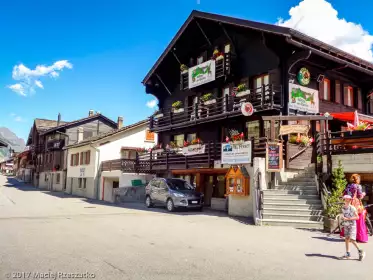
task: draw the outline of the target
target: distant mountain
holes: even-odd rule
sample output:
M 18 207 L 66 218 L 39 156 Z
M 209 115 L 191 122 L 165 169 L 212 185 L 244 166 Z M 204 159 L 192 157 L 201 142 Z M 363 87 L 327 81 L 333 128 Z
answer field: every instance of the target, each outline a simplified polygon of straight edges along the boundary
M 25 141 L 21 138 L 17 137 L 17 135 L 6 127 L 0 127 L 0 138 L 4 139 L 7 143 L 9 143 L 12 149 L 16 152 L 22 152 L 25 148 Z M 0 151 L 0 159 L 6 158 L 8 156 L 9 150 L 10 149 L 5 148 L 1 148 Z

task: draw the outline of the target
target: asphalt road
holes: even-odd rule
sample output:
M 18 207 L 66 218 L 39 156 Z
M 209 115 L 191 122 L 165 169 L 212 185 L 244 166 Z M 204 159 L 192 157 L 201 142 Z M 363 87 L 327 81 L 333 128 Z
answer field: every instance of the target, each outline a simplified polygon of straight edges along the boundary
M 201 279 L 205 280 L 250 279 L 270 280 L 307 279 L 348 279 L 373 280 L 373 243 L 363 245 L 367 252 L 365 262 L 336 260 L 344 251 L 344 245 L 338 237 L 328 237 L 323 233 L 298 229 L 275 227 L 256 227 L 239 220 L 210 212 L 179 212 L 170 214 L 161 209 L 149 211 L 140 207 L 136 210 L 133 204 L 127 208 L 39 190 L 19 184 L 0 175 L 0 279 L 73 279 L 84 275 L 88 279 L 140 279 L 152 280 L 165 279 Z

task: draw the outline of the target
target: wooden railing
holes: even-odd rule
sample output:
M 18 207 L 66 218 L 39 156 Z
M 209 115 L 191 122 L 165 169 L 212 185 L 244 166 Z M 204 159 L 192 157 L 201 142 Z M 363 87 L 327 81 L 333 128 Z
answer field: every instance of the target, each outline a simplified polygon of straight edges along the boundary
M 154 173 L 158 171 L 162 171 L 179 169 L 202 168 L 213 168 L 215 160 L 221 160 L 221 143 L 209 143 L 205 145 L 205 153 L 191 156 L 185 156 L 174 151 L 167 151 L 160 153 L 156 153 L 136 154 L 136 159 L 121 159 L 106 161 L 102 162 L 101 170 L 106 171 L 121 170 L 122 172 L 137 173 Z
M 349 154 L 354 154 L 373 153 L 373 130 L 368 130 L 364 131 L 346 131 L 319 133 L 316 138 L 316 153 L 318 161 L 317 173 L 322 174 L 323 165 L 326 164 L 327 165 L 327 175 L 331 176 L 332 162 L 332 155 Z M 322 156 L 326 156 L 326 163 L 324 161 L 324 157 Z
M 178 111 L 171 108 L 163 108 L 161 115 L 150 117 L 150 129 L 156 131 L 161 131 L 176 127 L 188 126 L 188 125 L 221 119 L 227 117 L 237 116 L 241 114 L 241 104 L 244 102 L 250 102 L 256 111 L 260 111 L 278 108 L 282 108 L 282 87 L 277 85 L 264 85 L 259 88 L 249 90 L 247 95 L 239 97 L 240 96 L 230 96 L 226 95 L 222 97 L 217 97 L 207 102 L 201 102 L 188 106 L 184 106 Z

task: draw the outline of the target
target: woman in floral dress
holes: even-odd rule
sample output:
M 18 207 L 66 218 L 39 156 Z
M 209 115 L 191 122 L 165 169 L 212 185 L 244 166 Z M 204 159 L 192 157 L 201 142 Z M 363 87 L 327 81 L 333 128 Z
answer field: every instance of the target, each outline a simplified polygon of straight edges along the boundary
M 365 221 L 367 212 L 366 211 L 363 206 L 361 201 L 364 197 L 366 195 L 362 190 L 360 183 L 361 182 L 360 177 L 358 174 L 353 174 L 351 177 L 350 182 L 351 182 L 346 188 L 344 192 L 344 195 L 350 195 L 353 199 L 351 204 L 357 209 L 359 217 L 359 220 L 356 221 L 357 229 L 356 241 L 365 243 L 368 242 L 368 233 Z M 341 236 L 344 236 L 344 233 L 342 229 Z

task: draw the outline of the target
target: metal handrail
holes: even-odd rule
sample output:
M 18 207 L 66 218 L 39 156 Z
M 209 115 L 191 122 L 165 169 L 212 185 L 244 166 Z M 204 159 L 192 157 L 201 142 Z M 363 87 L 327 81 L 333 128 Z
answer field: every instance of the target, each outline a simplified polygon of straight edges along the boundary
M 256 204 L 257 216 L 261 221 L 263 218 L 263 192 L 261 184 L 261 173 L 258 168 L 254 176 L 256 185 L 255 192 L 256 190 Z

